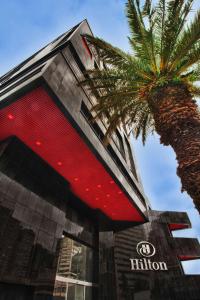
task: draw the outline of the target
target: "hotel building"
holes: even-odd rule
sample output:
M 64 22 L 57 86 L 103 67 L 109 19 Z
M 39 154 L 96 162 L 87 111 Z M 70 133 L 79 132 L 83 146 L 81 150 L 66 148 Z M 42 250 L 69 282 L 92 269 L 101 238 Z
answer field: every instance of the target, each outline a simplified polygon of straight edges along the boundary
M 91 109 L 96 102 L 95 95 L 86 87 L 79 84 L 84 78 L 86 69 L 100 68 L 98 52 L 88 44 L 83 35 L 93 33 L 85 20 L 62 35 L 0 78 L 0 300 L 95 300 L 131 300 L 162 299 L 166 300 L 185 299 L 198 300 L 200 293 L 200 276 L 185 276 L 180 261 L 200 258 L 200 248 L 197 239 L 173 238 L 171 231 L 190 227 L 190 221 L 185 213 L 153 211 L 145 195 L 132 151 L 129 138 L 123 128 L 118 128 L 112 135 L 108 145 L 104 146 L 102 142 L 107 126 L 106 116 L 91 123 L 92 114 Z M 158 268 L 164 264 L 167 268 Z M 139 263 L 133 266 L 133 261 Z

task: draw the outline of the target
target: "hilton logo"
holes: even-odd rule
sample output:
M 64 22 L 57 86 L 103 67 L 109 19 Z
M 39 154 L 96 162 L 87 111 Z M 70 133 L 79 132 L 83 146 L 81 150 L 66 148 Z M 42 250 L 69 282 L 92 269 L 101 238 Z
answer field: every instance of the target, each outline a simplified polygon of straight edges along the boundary
M 156 252 L 154 245 L 149 242 L 146 241 L 142 241 L 137 244 L 136 249 L 138 254 L 143 256 L 146 258 L 136 259 L 130 259 L 131 265 L 131 270 L 142 270 L 146 271 L 147 270 L 152 270 L 156 271 L 159 270 L 163 271 L 168 270 L 167 266 L 165 262 L 153 262 L 149 259 L 146 259 L 153 256 L 154 256 Z

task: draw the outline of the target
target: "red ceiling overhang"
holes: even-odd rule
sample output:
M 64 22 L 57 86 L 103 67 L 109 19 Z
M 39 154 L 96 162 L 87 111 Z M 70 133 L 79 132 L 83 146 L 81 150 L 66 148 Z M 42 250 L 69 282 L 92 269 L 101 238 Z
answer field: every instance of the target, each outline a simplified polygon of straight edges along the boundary
M 112 220 L 143 222 L 144 218 L 142 214 L 130 201 L 127 196 L 116 183 L 84 141 L 68 120 L 54 102 L 44 88 L 39 87 L 13 102 L 0 110 L 0 140 L 3 140 L 11 136 L 15 135 L 50 165 L 71 184 L 71 190 L 79 197 L 90 207 L 94 209 L 99 209 Z
M 189 228 L 189 225 L 187 224 L 175 223 L 171 223 L 169 224 L 169 228 L 171 231 L 185 229 Z
M 200 257 L 198 256 L 183 255 L 179 255 L 181 256 L 178 256 L 179 260 L 184 261 L 192 260 L 199 259 Z

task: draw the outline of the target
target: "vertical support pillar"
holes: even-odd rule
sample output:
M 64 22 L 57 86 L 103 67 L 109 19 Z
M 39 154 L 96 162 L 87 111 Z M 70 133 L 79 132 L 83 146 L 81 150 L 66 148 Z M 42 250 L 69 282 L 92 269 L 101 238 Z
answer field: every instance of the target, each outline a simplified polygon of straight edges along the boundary
M 116 286 L 115 269 L 114 252 L 114 237 L 113 232 L 109 231 L 110 232 L 99 232 L 99 300 L 104 300 L 108 299 L 111 300 L 115 300 L 117 299 Z

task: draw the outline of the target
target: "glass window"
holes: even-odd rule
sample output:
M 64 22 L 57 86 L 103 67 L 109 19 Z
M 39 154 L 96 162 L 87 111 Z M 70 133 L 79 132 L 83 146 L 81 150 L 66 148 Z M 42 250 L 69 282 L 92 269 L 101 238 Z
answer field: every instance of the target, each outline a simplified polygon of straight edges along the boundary
M 94 290 L 97 294 L 97 284 L 94 283 L 94 258 L 95 254 L 93 249 L 78 242 L 68 237 L 64 236 L 60 242 L 58 263 L 56 280 L 54 290 L 54 300 L 93 300 Z
M 124 158 L 125 158 L 125 152 L 123 143 L 123 139 L 122 139 L 121 135 L 117 129 L 115 132 L 114 131 L 112 136 L 115 143 L 118 149 Z
M 65 277 L 69 277 L 75 279 L 89 282 L 93 282 L 93 270 L 94 250 L 91 248 L 71 239 L 67 237 L 64 237 L 61 241 L 60 245 L 59 260 L 58 264 L 57 275 Z
M 94 288 L 82 285 L 75 284 L 73 283 L 69 283 L 63 284 L 63 286 L 62 287 L 58 287 L 58 282 L 57 285 L 54 289 L 54 300 L 93 300 L 94 290 Z
M 67 289 L 66 291 L 66 295 L 65 295 L 67 300 L 82 300 L 86 299 L 84 297 L 84 286 L 73 284 L 68 283 Z
M 92 296 L 94 295 L 94 290 L 95 288 L 90 287 L 86 286 L 85 291 L 85 299 L 91 299 L 92 300 Z
M 103 132 L 99 126 L 96 121 L 93 120 L 93 117 L 90 111 L 87 107 L 86 105 L 82 100 L 81 108 L 81 112 L 88 122 L 90 126 L 101 141 L 102 141 L 104 137 L 104 133 Z
M 132 154 L 131 146 L 130 146 L 129 142 L 125 136 L 125 140 L 128 152 L 128 163 L 131 170 L 136 179 L 137 179 L 137 175 L 135 166 Z

